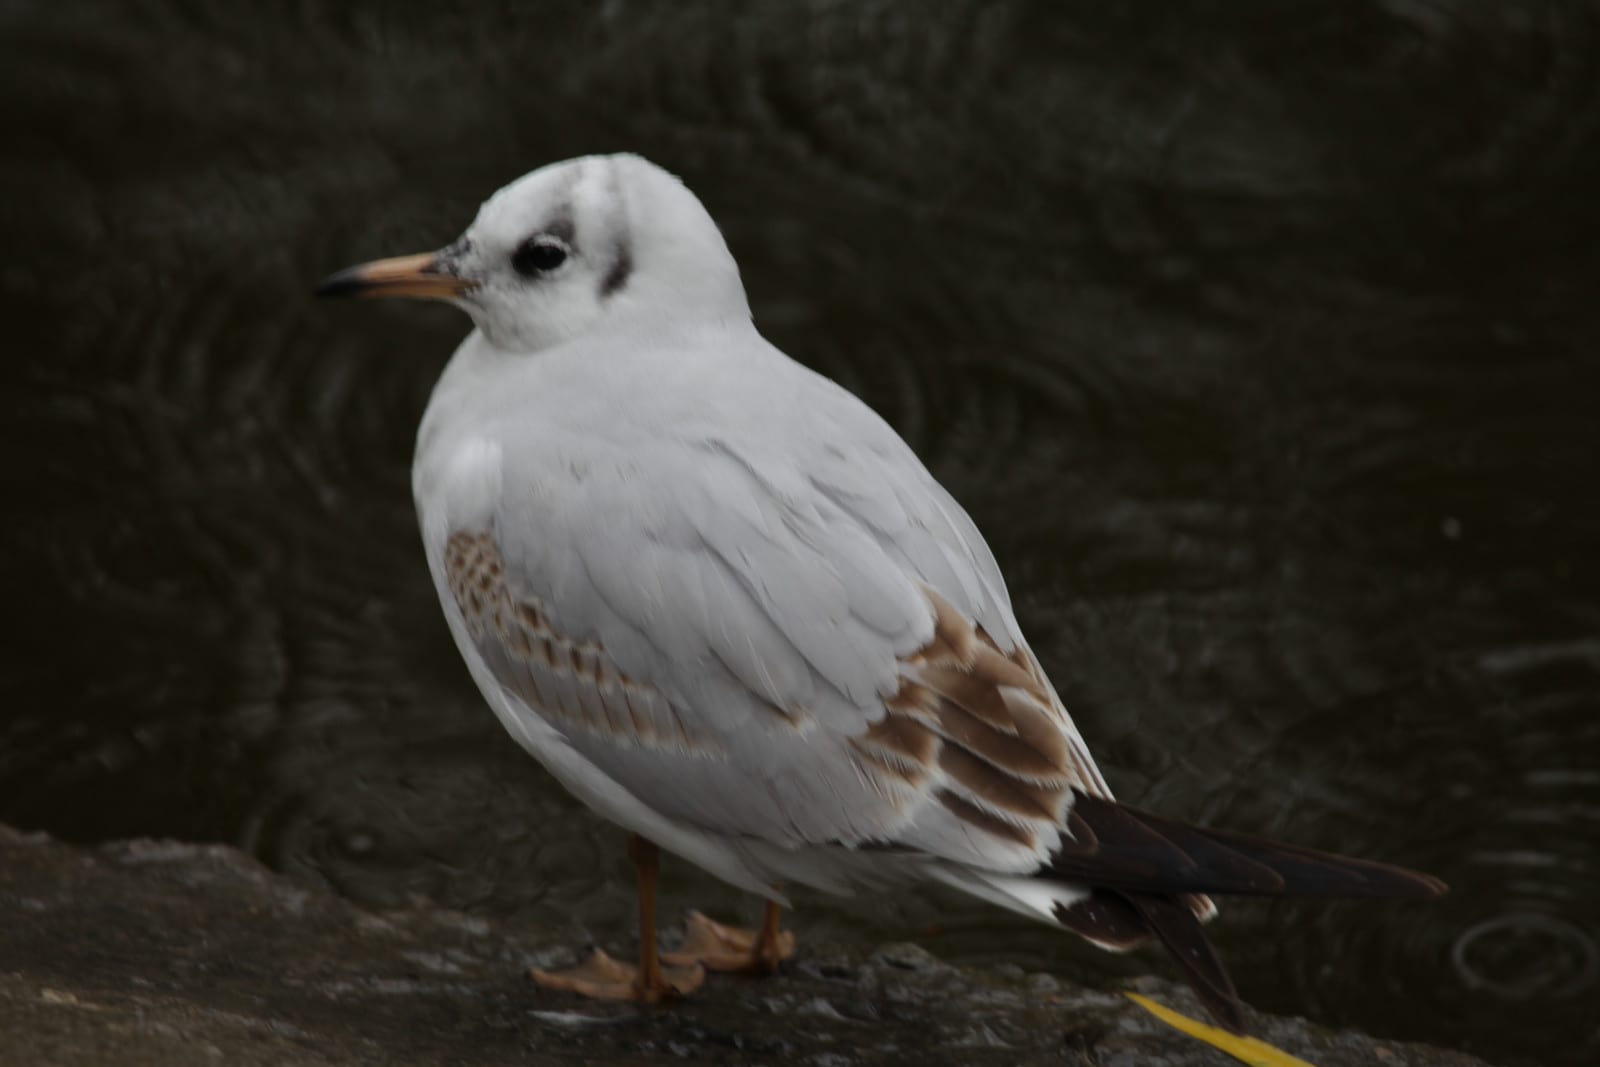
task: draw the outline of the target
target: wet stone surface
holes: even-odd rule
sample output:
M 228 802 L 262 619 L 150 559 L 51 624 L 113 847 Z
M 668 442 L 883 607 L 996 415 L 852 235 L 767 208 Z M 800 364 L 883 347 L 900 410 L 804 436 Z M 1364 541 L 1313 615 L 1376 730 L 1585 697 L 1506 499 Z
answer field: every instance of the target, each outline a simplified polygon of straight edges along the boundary
M 1231 1062 L 1148 1016 L 1120 996 L 1080 989 L 1012 965 L 953 967 L 915 944 L 891 944 L 869 951 L 810 945 L 781 974 L 765 980 L 715 979 L 699 997 L 664 1009 L 596 1003 L 540 992 L 522 977 L 528 965 L 561 962 L 566 953 L 551 934 L 429 907 L 370 913 L 328 893 L 298 886 L 231 848 L 134 839 L 85 850 L 0 828 L 0 1028 L 7 1036 L 0 1062 L 37 1065 L 364 1064 L 772 1063 L 837 1067 L 916 1063 L 1186 1067 Z M 1259 1036 L 1322 1067 L 1368 1065 L 1472 1067 L 1483 1062 L 1462 1054 L 1327 1030 L 1299 1020 L 1252 1015 Z M 1188 1013 L 1198 1010 L 1189 995 L 1160 980 L 1142 979 L 1136 988 Z

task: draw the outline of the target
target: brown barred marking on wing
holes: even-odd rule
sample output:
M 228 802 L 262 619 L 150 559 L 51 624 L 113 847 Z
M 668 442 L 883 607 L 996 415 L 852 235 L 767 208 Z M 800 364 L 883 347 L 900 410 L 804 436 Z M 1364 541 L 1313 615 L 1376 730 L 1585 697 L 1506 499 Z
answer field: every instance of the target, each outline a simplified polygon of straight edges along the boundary
M 952 791 L 941 789 L 936 792 L 936 797 L 942 805 L 964 823 L 995 837 L 1031 848 L 1037 846 L 1037 835 L 1030 829 L 995 815 L 983 808 L 970 802 Z
M 909 715 L 890 713 L 851 742 L 858 759 L 868 761 L 878 772 L 920 791 L 930 778 L 939 747 L 939 738 L 926 725 Z
M 1018 778 L 1033 784 L 1058 784 L 1065 775 L 1062 759 L 1049 743 L 1031 744 L 1032 739 L 991 729 L 956 705 L 941 701 L 936 705 L 938 730 L 941 735 L 992 765 L 1005 767 Z
M 977 653 L 978 639 L 974 627 L 944 598 L 925 586 L 935 616 L 935 633 L 929 643 L 910 658 L 915 662 L 966 664 L 971 663 Z
M 939 745 L 937 735 L 922 722 L 911 716 L 890 714 L 856 739 L 862 748 L 882 752 L 898 762 L 922 768 L 929 767 L 937 754 Z
M 966 664 L 949 664 L 927 665 L 918 670 L 917 675 L 925 685 L 945 701 L 959 708 L 988 728 L 1006 734 L 1016 734 L 1011 712 L 993 679 L 973 672 L 974 663 L 970 662 Z
M 1033 684 L 1029 692 L 1038 694 L 1040 700 L 1034 706 L 1046 710 L 1049 721 L 1028 720 L 1037 735 L 1047 731 L 1062 747 L 1065 757 L 1065 763 L 1073 777 L 1081 784 L 1077 787 L 1085 793 L 1110 799 L 1111 793 L 1101 774 L 1081 742 L 1073 744 L 1065 732 L 1066 714 L 1059 702 L 1053 698 L 1053 691 L 1040 665 L 1030 649 L 1018 645 L 1010 659 L 1027 673 Z
M 896 692 L 885 699 L 884 703 L 891 715 L 896 714 L 926 722 L 932 722 L 935 717 L 927 709 L 936 705 L 937 699 L 931 690 L 913 681 L 902 678 L 901 684 Z
M 622 673 L 596 641 L 571 639 L 555 627 L 545 606 L 529 595 L 514 596 L 505 581 L 505 566 L 492 535 L 485 531 L 457 531 L 447 541 L 443 560 L 450 589 L 469 631 L 498 679 L 532 710 L 557 725 L 602 736 L 623 745 L 711 755 L 722 752 L 714 740 L 689 728 L 661 692 Z
M 957 744 L 944 744 L 939 753 L 939 766 L 949 780 L 964 788 L 970 799 L 975 799 L 989 810 L 1026 820 L 1043 820 L 1053 825 L 1058 818 L 1069 787 L 1061 783 L 1053 787 L 1035 785 L 971 754 Z
M 1037 663 L 1020 647 L 1007 656 L 990 637 L 935 591 L 924 587 L 934 617 L 935 633 L 922 648 L 903 658 L 900 689 L 885 700 L 886 715 L 852 742 L 867 774 L 892 770 L 899 780 L 915 785 L 938 783 L 936 797 L 944 808 L 971 827 L 1004 840 L 1035 847 L 1054 837 L 1070 809 L 1073 790 L 1095 792 L 1104 787 L 1086 754 L 1081 753 Z

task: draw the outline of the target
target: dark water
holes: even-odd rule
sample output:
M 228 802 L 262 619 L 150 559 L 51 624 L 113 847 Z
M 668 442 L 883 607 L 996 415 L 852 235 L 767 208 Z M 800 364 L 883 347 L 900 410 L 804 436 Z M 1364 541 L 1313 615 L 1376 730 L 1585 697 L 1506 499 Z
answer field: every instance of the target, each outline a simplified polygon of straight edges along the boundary
M 83 841 L 138 833 L 237 842 L 279 868 L 378 905 L 417 895 L 625 944 L 632 933 L 631 883 L 619 836 L 568 800 L 497 730 L 455 657 L 426 577 L 407 489 L 411 438 L 428 390 L 466 324 L 442 308 L 318 306 L 307 288 L 335 266 L 448 242 L 492 189 L 536 165 L 584 152 L 632 148 L 683 174 L 727 230 L 766 334 L 884 411 L 987 530 L 1037 649 L 1122 797 L 1174 814 L 1426 868 L 1456 887 L 1438 906 L 1235 904 L 1213 929 L 1247 999 L 1262 1007 L 1470 1049 L 1503 1062 L 1579 1065 L 1600 1060 L 1600 461 L 1600 11 L 1579 5 L 1261 0 L 1155 5 L 771 3 L 737 16 L 722 4 L 284 5 L 253 14 L 186 0 L 141 4 L 0 4 L 0 324 L 4 330 L 1 566 L 12 612 L 0 689 L 0 819 Z M 932 895 L 846 903 L 802 897 L 801 936 L 920 939 L 948 958 L 1015 961 L 1109 986 L 1160 962 L 1109 957 L 976 905 Z M 677 864 L 667 903 L 748 914 L 748 900 Z

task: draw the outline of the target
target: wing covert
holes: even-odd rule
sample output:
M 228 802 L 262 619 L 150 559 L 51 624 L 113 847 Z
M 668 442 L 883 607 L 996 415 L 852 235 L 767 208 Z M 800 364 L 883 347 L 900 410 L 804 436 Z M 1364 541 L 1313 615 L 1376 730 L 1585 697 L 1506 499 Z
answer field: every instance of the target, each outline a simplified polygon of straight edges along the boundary
M 1016 628 L 994 561 L 964 514 L 911 456 L 812 454 L 807 463 L 706 439 L 640 452 L 583 440 L 583 453 L 524 438 L 528 447 L 504 454 L 502 481 L 530 488 L 446 535 L 441 578 L 473 649 L 521 706 L 555 726 L 573 748 L 657 812 L 697 827 L 783 846 L 889 844 L 992 867 L 1029 868 L 1054 846 L 1074 788 L 1098 793 L 1104 784 Z

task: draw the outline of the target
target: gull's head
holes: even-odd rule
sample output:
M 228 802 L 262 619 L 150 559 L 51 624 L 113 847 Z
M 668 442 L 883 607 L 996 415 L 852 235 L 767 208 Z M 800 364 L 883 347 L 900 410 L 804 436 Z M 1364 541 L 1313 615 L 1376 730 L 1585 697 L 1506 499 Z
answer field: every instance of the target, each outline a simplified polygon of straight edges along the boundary
M 648 329 L 662 329 L 674 322 L 748 320 L 750 314 L 737 268 L 716 225 L 697 198 L 674 176 L 636 155 L 588 156 L 547 166 L 522 177 L 491 196 L 461 238 L 439 251 L 372 262 L 339 272 L 320 283 L 319 296 L 397 296 L 447 301 L 465 310 L 492 345 L 507 352 L 534 352 L 628 321 Z

